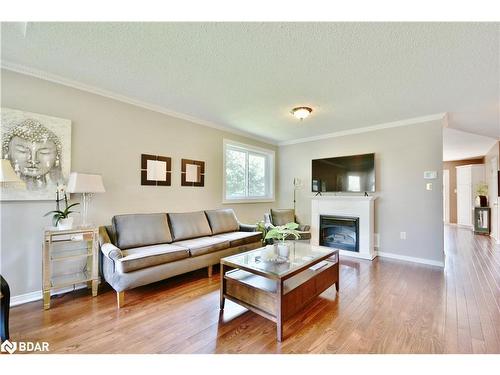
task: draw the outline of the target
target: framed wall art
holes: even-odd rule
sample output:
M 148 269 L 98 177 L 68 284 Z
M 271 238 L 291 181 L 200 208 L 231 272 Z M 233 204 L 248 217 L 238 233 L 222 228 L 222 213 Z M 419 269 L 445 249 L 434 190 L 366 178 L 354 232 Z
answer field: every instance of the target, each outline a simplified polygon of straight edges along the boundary
M 171 171 L 172 165 L 170 157 L 146 154 L 141 154 L 141 185 L 150 186 L 171 186 Z
M 187 159 L 181 159 L 181 186 L 204 187 L 205 171 L 205 162 Z
M 2 142 L 2 158 L 9 160 L 14 171 L 24 183 L 23 188 L 7 186 L 2 186 L 0 196 L 2 201 L 28 200 L 55 200 L 57 186 L 66 184 L 71 168 L 71 120 L 7 108 L 1 108 L 1 126 L 0 130 Z

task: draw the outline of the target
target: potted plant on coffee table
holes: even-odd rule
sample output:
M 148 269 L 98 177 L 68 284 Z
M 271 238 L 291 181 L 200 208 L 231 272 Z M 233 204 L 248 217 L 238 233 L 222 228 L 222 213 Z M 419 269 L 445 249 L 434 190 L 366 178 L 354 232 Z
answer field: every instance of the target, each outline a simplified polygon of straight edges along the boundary
M 278 255 L 287 258 L 289 255 L 289 247 L 285 240 L 295 239 L 296 240 L 300 239 L 300 234 L 296 229 L 300 226 L 296 223 L 291 222 L 281 226 L 275 226 L 271 225 L 264 239 L 273 239 L 278 241 L 277 247 L 278 249 Z

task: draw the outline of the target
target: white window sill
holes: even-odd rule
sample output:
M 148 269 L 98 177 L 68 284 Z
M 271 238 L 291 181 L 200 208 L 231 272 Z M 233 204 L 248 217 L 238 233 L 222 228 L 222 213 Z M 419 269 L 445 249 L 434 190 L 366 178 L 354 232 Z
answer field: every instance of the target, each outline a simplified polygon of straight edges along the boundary
M 275 198 L 257 198 L 253 199 L 224 199 L 221 204 L 237 204 L 256 203 L 270 203 L 275 202 Z

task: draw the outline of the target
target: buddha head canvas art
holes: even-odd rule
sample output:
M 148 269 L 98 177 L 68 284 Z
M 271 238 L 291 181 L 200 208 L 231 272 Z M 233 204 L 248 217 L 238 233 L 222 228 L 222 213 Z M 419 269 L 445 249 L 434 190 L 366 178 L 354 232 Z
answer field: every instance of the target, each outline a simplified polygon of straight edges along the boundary
M 24 189 L 14 188 L 7 186 L 2 186 L 1 200 L 40 200 L 53 199 L 58 185 L 64 185 L 70 171 L 71 135 L 71 122 L 68 120 L 10 109 L 2 107 L 2 158 L 8 159 L 15 172 L 24 183 Z

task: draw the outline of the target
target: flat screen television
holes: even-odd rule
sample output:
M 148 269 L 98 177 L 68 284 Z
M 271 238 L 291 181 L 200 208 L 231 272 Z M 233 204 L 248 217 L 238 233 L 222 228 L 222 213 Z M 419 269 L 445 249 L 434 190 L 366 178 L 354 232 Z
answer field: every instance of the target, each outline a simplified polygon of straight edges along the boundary
M 375 153 L 368 154 L 327 158 L 312 160 L 312 192 L 349 192 L 353 193 L 358 192 L 375 192 Z

